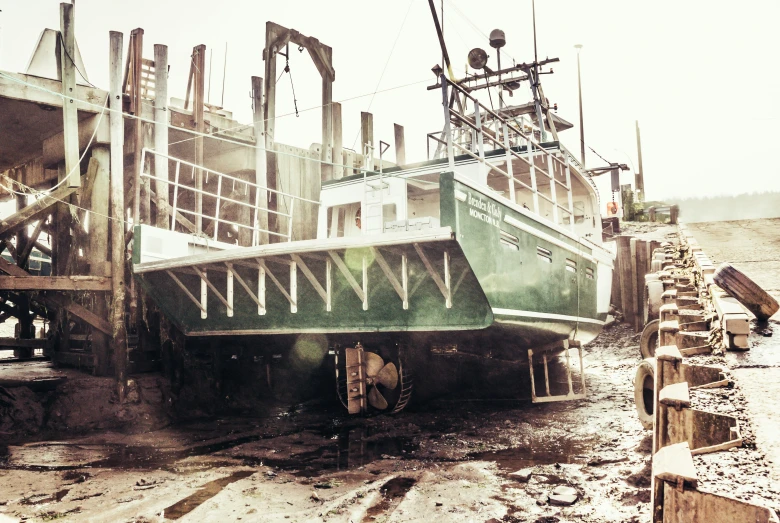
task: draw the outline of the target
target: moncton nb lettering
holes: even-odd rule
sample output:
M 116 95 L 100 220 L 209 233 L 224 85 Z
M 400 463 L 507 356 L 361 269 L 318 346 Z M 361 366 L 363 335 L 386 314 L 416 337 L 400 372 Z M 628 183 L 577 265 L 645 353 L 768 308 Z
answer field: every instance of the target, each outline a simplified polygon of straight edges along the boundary
M 470 216 L 476 218 L 492 225 L 499 228 L 499 220 L 495 218 L 477 210 L 473 208 L 470 208 L 469 211 Z

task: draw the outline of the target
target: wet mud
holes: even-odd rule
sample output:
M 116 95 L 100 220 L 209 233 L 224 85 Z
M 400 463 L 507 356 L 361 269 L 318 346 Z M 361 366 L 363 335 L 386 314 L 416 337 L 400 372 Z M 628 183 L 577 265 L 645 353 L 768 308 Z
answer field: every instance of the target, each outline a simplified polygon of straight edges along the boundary
M 517 387 L 519 366 L 491 365 L 482 391 L 472 381 L 468 390 L 420 404 L 397 415 L 347 418 L 336 400 L 315 400 L 289 408 L 268 404 L 265 416 L 225 417 L 175 424 L 147 432 L 99 431 L 68 439 L 64 433 L 55 439 L 8 446 L 0 461 L 0 513 L 11 520 L 114 521 L 381 521 L 392 522 L 437 520 L 446 521 L 641 521 L 649 515 L 649 441 L 634 413 L 632 377 L 639 355 L 637 336 L 619 324 L 584 349 L 589 396 L 584 400 L 563 403 L 531 404 L 527 390 L 498 399 L 494 389 L 504 383 Z M 579 494 L 573 506 L 554 506 L 547 498 L 557 486 L 571 487 Z M 554 363 L 550 368 L 553 389 L 566 383 L 566 377 Z

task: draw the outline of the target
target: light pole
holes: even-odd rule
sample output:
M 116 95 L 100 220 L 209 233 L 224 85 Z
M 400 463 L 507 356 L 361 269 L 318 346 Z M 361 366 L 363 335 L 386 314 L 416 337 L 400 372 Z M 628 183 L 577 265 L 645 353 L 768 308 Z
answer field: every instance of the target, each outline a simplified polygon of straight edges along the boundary
M 579 43 L 574 46 L 577 50 L 578 81 L 579 107 L 580 129 L 580 134 L 581 162 L 584 168 L 585 164 L 585 153 L 584 130 L 583 107 L 582 99 L 581 78 L 580 55 L 580 51 L 583 46 Z

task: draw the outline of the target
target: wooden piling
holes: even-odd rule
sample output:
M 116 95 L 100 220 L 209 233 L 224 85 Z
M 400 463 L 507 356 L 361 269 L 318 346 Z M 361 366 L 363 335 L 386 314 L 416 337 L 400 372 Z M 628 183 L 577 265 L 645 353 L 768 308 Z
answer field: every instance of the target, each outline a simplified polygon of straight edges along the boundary
M 201 135 L 205 132 L 204 107 L 205 81 L 205 62 L 206 46 L 202 44 L 194 48 L 192 60 L 195 68 L 194 81 L 193 112 L 193 119 L 195 123 L 195 130 L 200 134 L 195 140 L 195 164 L 199 166 L 203 166 L 204 156 L 204 139 Z M 195 196 L 196 202 L 196 215 L 195 220 L 197 232 L 202 232 L 203 228 L 202 211 L 203 213 L 203 199 L 202 192 L 196 192 Z M 197 191 L 203 191 L 203 171 L 200 169 L 196 169 L 196 187 Z
M 341 104 L 337 102 L 332 102 L 333 133 L 333 179 L 339 179 L 345 175 L 343 151 L 342 109 Z
M 75 49 L 75 19 L 74 6 L 69 3 L 60 3 L 61 41 L 58 46 L 60 50 L 60 66 L 62 85 L 62 92 L 65 97 L 71 97 L 63 100 L 63 126 L 65 169 L 69 179 L 65 182 L 69 187 L 80 187 L 79 156 L 78 119 L 76 104 L 72 98 L 75 97 L 76 83 L 76 66 L 72 58 L 76 56 Z
M 627 236 L 620 236 L 617 238 L 618 248 L 618 259 L 620 275 L 620 284 L 621 306 L 625 321 L 630 322 L 633 326 L 635 319 L 635 280 L 632 269 L 632 260 L 630 244 L 631 238 Z
M 332 99 L 333 79 L 326 74 L 322 74 L 322 124 L 321 175 L 322 181 L 333 179 L 333 144 L 334 140 L 333 133 L 333 110 Z M 328 64 L 332 63 L 332 49 L 323 45 L 322 50 Z
M 373 114 L 366 112 L 361 112 L 361 146 L 360 153 L 367 155 L 364 159 L 364 166 L 373 171 L 373 157 L 368 155 L 373 155 L 374 136 L 373 129 Z M 366 150 L 366 143 L 370 146 L 368 150 Z
M 255 138 L 255 182 L 259 187 L 268 188 L 265 124 L 263 97 L 263 78 L 254 76 L 251 78 L 253 101 L 253 119 Z M 260 231 L 268 231 L 268 213 L 259 210 L 268 208 L 268 190 L 258 188 L 255 200 L 258 206 L 257 214 L 255 225 Z M 267 244 L 269 240 L 268 232 L 257 232 L 257 244 Z
M 110 163 L 111 229 L 111 256 L 112 290 L 111 316 L 110 321 L 112 326 L 115 375 L 118 383 L 118 393 L 120 401 L 124 401 L 126 393 L 127 369 L 127 336 L 125 322 L 125 267 L 123 155 L 124 137 L 123 107 L 122 100 L 122 33 L 111 31 L 110 36 L 110 138 Z
M 166 45 L 155 44 L 154 49 L 155 73 L 155 104 L 154 148 L 157 154 L 168 155 L 168 120 L 168 50 Z M 169 178 L 168 160 L 156 155 L 154 160 L 156 207 L 156 226 L 162 228 L 169 228 L 169 196 L 170 186 L 166 182 Z
M 131 112 L 137 116 L 133 121 L 134 146 L 133 167 L 134 195 L 132 216 L 135 224 L 140 223 L 142 213 L 141 204 L 146 199 L 142 197 L 142 181 L 140 176 L 142 151 L 144 140 L 144 125 L 140 118 L 142 110 L 140 82 L 142 67 L 143 40 L 144 30 L 136 27 L 131 33 L 130 46 L 128 52 L 128 71 L 132 77 L 131 104 Z
M 89 275 L 94 276 L 111 276 L 108 264 L 109 236 L 109 219 L 110 149 L 102 145 L 93 147 L 92 157 L 97 163 L 97 171 L 92 183 L 89 201 L 84 203 L 92 211 L 89 215 L 89 227 L 88 246 L 86 250 L 86 255 L 89 262 Z M 104 376 L 109 375 L 110 365 L 109 355 L 110 337 L 99 329 L 92 327 L 92 346 L 95 375 Z M 93 308 L 93 312 L 100 318 L 107 318 L 109 314 L 107 302 L 104 295 L 96 294 Z
M 636 317 L 637 321 L 635 327 L 637 332 L 643 330 L 644 324 L 644 309 L 646 305 L 647 297 L 645 293 L 645 276 L 648 272 L 647 265 L 647 241 L 637 239 L 635 245 L 636 273 L 635 271 L 636 284 L 637 312 Z
M 401 166 L 406 164 L 405 147 L 404 131 L 404 127 L 398 124 L 394 124 L 394 136 L 395 148 L 396 164 Z
M 34 338 L 34 334 L 31 330 L 33 326 L 33 321 L 34 315 L 30 315 L 30 296 L 23 292 L 19 296 L 17 303 L 19 326 L 19 338 L 24 339 Z M 29 265 L 27 259 L 23 254 L 27 249 L 30 239 L 28 235 L 28 228 L 24 227 L 18 231 L 16 247 L 18 255 L 17 264 L 20 268 L 27 270 Z M 26 207 L 26 196 L 16 195 L 16 199 L 17 211 Z M 26 356 L 32 356 L 32 349 L 26 349 L 30 352 Z

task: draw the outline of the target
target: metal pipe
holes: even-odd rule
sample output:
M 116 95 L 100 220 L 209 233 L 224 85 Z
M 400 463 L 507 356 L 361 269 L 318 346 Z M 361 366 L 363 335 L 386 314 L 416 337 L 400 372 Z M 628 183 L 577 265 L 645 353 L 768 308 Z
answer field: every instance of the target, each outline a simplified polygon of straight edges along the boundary
M 581 162 L 584 168 L 585 162 L 585 152 L 584 129 L 583 106 L 582 97 L 581 80 L 580 51 L 583 46 L 578 44 L 574 46 L 577 48 L 577 60 L 578 82 L 579 108 L 580 130 Z

